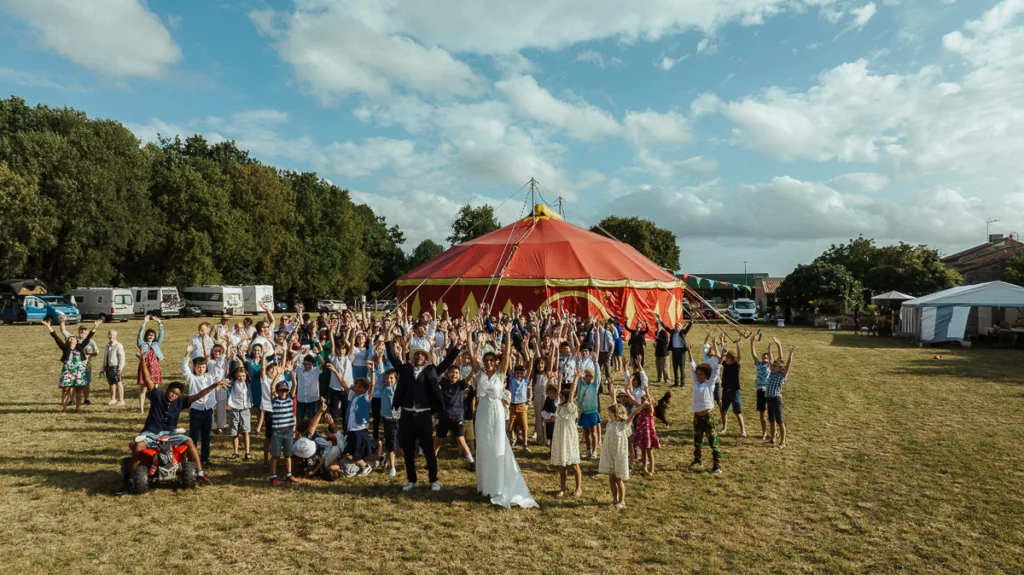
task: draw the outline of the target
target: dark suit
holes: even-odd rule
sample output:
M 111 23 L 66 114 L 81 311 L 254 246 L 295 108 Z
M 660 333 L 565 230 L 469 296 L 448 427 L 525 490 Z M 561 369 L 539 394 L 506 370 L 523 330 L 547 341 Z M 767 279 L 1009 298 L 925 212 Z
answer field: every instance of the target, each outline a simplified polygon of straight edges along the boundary
M 662 328 L 668 331 L 668 344 L 671 354 L 671 359 L 673 375 L 673 386 L 681 386 L 680 380 L 682 375 L 682 385 L 685 385 L 684 362 L 686 346 L 686 335 L 692 327 L 692 321 L 687 323 L 684 327 L 678 330 L 668 330 L 666 326 L 662 323 Z M 682 346 L 673 345 L 673 340 L 677 334 L 681 340 Z
M 461 349 L 453 347 L 438 366 L 426 364 L 417 375 L 413 364 L 403 362 L 395 352 L 393 341 L 386 342 L 386 351 L 389 362 L 399 375 L 392 406 L 402 408 L 399 424 L 400 442 L 402 448 L 408 482 L 414 483 L 418 480 L 415 461 L 417 441 L 427 461 L 429 479 L 431 483 L 437 482 L 437 462 L 433 447 L 433 429 L 432 414 L 440 412 L 443 407 L 442 395 L 439 378 L 458 357 Z

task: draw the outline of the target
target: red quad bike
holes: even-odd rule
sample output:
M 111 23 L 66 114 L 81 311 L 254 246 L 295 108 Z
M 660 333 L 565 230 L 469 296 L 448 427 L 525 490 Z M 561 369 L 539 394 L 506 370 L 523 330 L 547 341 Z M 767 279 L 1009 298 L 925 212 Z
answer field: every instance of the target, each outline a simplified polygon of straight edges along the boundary
M 153 486 L 163 483 L 175 483 L 185 490 L 197 487 L 198 473 L 195 463 L 188 459 L 188 447 L 184 443 L 173 448 L 170 441 L 171 433 L 165 432 L 157 437 L 157 448 L 142 448 L 138 466 L 132 471 L 132 457 L 126 457 L 121 460 L 121 477 L 125 488 L 136 494 L 144 494 Z M 136 437 L 136 442 L 145 442 L 145 437 Z M 175 434 L 183 434 L 185 429 L 177 429 Z

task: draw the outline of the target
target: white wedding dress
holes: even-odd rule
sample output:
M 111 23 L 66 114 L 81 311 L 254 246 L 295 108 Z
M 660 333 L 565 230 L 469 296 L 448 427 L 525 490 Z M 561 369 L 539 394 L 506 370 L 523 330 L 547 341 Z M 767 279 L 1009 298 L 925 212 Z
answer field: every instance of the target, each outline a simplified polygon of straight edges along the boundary
M 530 494 L 524 478 L 514 456 L 506 431 L 505 409 L 502 400 L 505 390 L 504 377 L 498 373 L 488 377 L 483 370 L 476 374 L 476 384 L 478 403 L 475 420 L 476 450 L 476 474 L 478 491 L 491 498 L 491 502 L 507 509 L 514 505 L 526 508 L 539 507 Z

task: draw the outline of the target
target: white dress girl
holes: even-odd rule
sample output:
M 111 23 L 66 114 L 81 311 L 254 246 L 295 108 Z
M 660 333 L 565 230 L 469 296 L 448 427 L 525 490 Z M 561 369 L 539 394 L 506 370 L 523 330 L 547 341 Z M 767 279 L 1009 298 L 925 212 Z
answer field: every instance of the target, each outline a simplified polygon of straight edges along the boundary
M 551 445 L 551 464 L 557 467 L 563 467 L 580 464 L 579 435 L 577 424 L 579 413 L 578 407 L 573 400 L 557 406 L 554 430 Z
M 629 463 L 628 459 L 629 439 L 632 433 L 630 422 L 617 420 L 609 422 L 604 439 L 600 456 L 598 472 L 602 474 L 611 474 L 625 481 L 629 480 Z
M 476 474 L 478 491 L 491 498 L 492 503 L 507 508 L 516 505 L 524 508 L 539 507 L 532 497 L 512 451 L 505 429 L 505 407 L 502 400 L 506 392 L 503 376 L 497 372 L 488 377 L 484 370 L 476 373 L 476 384 L 478 403 L 475 419 L 476 451 Z

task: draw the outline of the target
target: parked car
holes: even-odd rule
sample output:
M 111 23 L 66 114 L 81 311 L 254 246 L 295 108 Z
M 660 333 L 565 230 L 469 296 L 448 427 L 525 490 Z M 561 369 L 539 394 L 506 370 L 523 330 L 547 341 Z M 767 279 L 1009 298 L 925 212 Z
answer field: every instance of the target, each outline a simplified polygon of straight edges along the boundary
M 286 301 L 277 301 L 274 307 L 274 312 L 284 312 L 288 311 L 289 307 Z
M 53 295 L 46 295 L 42 296 L 37 296 L 43 303 L 46 310 L 46 314 L 45 318 L 53 322 L 59 322 L 62 316 L 65 320 L 66 324 L 76 324 L 80 322 L 82 318 L 80 313 L 74 301 L 73 297 L 69 296 Z
M 182 316 L 191 318 L 204 316 L 204 312 L 201 306 L 196 303 L 189 300 L 185 300 L 180 312 Z
M 108 322 L 113 320 L 126 321 L 134 315 L 134 299 L 130 290 L 123 288 L 99 287 L 87 287 L 70 290 L 66 295 L 73 297 L 78 310 L 84 319 L 94 319 L 98 318 Z
M 33 279 L 14 279 L 0 282 L 0 318 L 6 324 L 12 324 L 16 322 L 29 322 L 33 323 L 42 321 L 46 316 L 45 306 L 38 296 L 46 294 L 46 286 L 41 281 Z
M 178 316 L 184 304 L 184 300 L 180 296 L 176 287 L 164 286 L 153 286 L 149 287 L 131 287 L 134 297 L 134 312 L 136 316 L 151 315 L 165 318 Z
M 708 305 L 702 305 L 700 311 L 701 315 L 706 319 L 718 319 L 720 314 L 718 308 Z
M 757 303 L 750 299 L 740 298 L 733 301 L 726 310 L 730 317 L 737 322 L 757 322 L 758 318 Z

